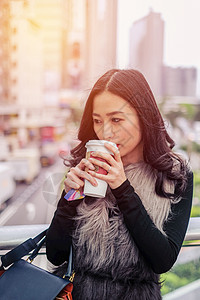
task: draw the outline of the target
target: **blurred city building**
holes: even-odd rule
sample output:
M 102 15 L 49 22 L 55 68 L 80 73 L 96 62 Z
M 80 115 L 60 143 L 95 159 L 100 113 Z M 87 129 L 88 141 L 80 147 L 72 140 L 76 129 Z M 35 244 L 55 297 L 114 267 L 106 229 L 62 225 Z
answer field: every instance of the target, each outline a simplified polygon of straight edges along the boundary
M 10 101 L 10 94 L 9 96 L 10 90 L 9 91 L 10 81 L 10 73 L 9 75 L 10 59 L 9 53 L 10 47 L 10 43 L 9 39 L 8 32 L 10 32 L 10 6 L 8 2 L 9 1 L 3 0 L 1 1 L 0 2 L 0 104 L 5 103 Z
M 68 105 L 72 107 L 76 106 L 73 100 L 80 96 L 80 89 L 88 93 L 88 92 L 98 77 L 110 68 L 116 68 L 117 37 L 117 9 L 118 3 L 114 0 L 68 0 L 66 6 L 67 26 L 64 32 L 63 65 L 63 81 L 62 90 L 60 94 L 60 104 L 63 108 Z
M 90 88 L 97 78 L 110 68 L 116 67 L 117 35 L 117 1 L 113 0 L 108 1 L 104 0 L 69 0 L 66 7 L 67 19 L 67 27 L 64 36 L 64 52 L 63 87 L 77 90 L 82 88 L 85 89 Z
M 62 88 L 66 88 L 76 90 L 81 90 L 84 76 L 84 71 L 85 63 L 84 65 L 85 37 L 86 11 L 86 0 L 67 0 L 66 3 L 66 7 L 65 11 L 66 17 L 66 26 L 64 27 L 63 48 L 63 67 Z
M 188 96 L 195 97 L 196 95 L 197 76 L 197 72 L 196 68 L 192 67 L 190 68 L 178 67 L 176 68 L 168 66 L 163 66 L 162 83 L 162 95 L 165 96 L 182 96 L 186 97 Z
M 116 68 L 117 30 L 117 7 L 118 5 L 116 0 L 108 0 L 110 1 L 102 0 L 86 0 L 86 22 L 85 55 L 85 76 L 86 86 L 91 87 L 91 83 L 97 80 L 97 78 L 111 68 Z
M 6 105 L 12 104 L 14 106 L 26 108 L 41 107 L 42 103 L 42 89 L 41 76 L 43 68 L 42 59 L 42 46 L 40 36 L 39 26 L 30 16 L 29 9 L 24 1 L 1 1 L 1 12 L 0 16 L 1 28 L 1 44 L 0 42 L 1 63 L 0 72 L 1 76 L 0 101 Z
M 2 132 L 10 139 L 12 139 L 11 143 L 13 148 L 13 136 L 14 134 L 18 140 L 23 140 L 23 143 L 26 144 L 27 138 L 27 129 L 30 125 L 30 115 L 37 114 L 43 107 L 43 95 L 42 76 L 43 68 L 42 45 L 39 24 L 32 18 L 30 8 L 27 2 L 23 1 L 1 1 L 0 23 L 2 24 L 1 31 L 1 35 L 0 52 L 2 55 L 0 71 L 1 75 L 0 116 L 0 131 Z
M 80 119 L 83 106 L 81 101 L 85 100 L 86 96 L 83 91 L 87 93 L 97 78 L 110 68 L 116 68 L 118 1 L 114 0 L 33 0 L 0 0 L 0 132 L 7 138 L 10 148 L 25 147 L 31 144 L 43 145 L 48 142 L 54 142 L 66 132 L 68 119 L 74 130 Z M 195 68 L 174 68 L 163 65 L 164 22 L 160 14 L 150 11 L 148 15 L 133 23 L 130 33 L 130 52 L 129 67 L 137 68 L 144 73 L 158 100 L 165 96 L 168 97 L 165 107 L 171 107 L 169 103 L 176 96 L 181 96 L 192 103 L 195 93 L 197 76 Z M 47 131 L 53 135 L 49 141 L 42 134 Z
M 30 110 L 34 108 L 39 109 L 43 108 L 42 81 L 43 64 L 42 47 L 42 43 L 39 24 L 31 17 L 29 6 L 23 2 L 11 1 L 10 4 L 10 66 L 9 70 L 11 79 L 10 84 L 10 90 L 11 102 L 17 105 L 21 109 L 26 109 Z
M 84 86 L 88 86 L 95 81 L 97 77 L 103 73 L 108 69 L 116 67 L 117 23 L 117 1 L 113 0 L 109 1 L 103 0 L 71 0 L 67 1 L 63 0 L 37 0 L 33 1 L 29 0 L 8 0 L 10 1 L 1 0 L 1 14 L 0 18 L 1 26 L 1 39 L 0 54 L 2 58 L 0 70 L 1 82 L 0 94 L 2 95 L 1 101 L 11 102 L 18 105 L 17 98 L 25 107 L 38 104 L 48 106 L 57 106 L 59 103 L 59 92 L 61 88 L 75 89 L 79 90 Z M 22 100 L 26 97 L 26 101 Z
M 43 81 L 44 101 L 47 106 L 54 106 L 58 105 L 58 97 L 62 82 L 63 56 L 63 38 L 64 28 L 66 28 L 67 21 L 66 12 L 66 1 L 62 0 L 37 0 L 33 1 L 29 1 L 30 6 L 32 6 L 33 12 L 37 21 L 40 25 L 41 32 L 43 45 L 43 64 L 44 62 Z
M 129 67 L 138 69 L 144 74 L 153 91 L 155 95 L 160 96 L 161 94 L 162 73 L 163 57 L 164 33 L 164 22 L 162 18 L 160 13 L 150 11 L 148 15 L 134 22 L 130 30 L 130 40 L 129 63 Z
M 0 5 L 0 133 L 6 138 L 9 149 L 22 148 L 32 145 L 41 146 L 48 142 L 54 142 L 62 136 L 67 129 L 66 120 L 71 117 L 71 123 L 79 121 L 81 108 L 80 103 L 81 99 L 80 90 L 87 91 L 98 77 L 109 68 L 116 67 L 117 11 L 117 1 L 113 0 L 42 0 L 1 0 Z M 45 139 L 42 133 L 47 131 L 53 133 L 51 141 Z
M 160 13 L 156 13 L 151 10 L 148 15 L 134 22 L 130 30 L 130 43 L 129 62 L 129 66 L 140 70 L 146 77 L 156 97 L 169 96 L 196 96 L 197 74 L 196 68 L 192 67 L 191 68 L 179 67 L 175 68 L 170 66 L 165 66 L 163 62 L 164 44 L 164 25 L 165 25 Z

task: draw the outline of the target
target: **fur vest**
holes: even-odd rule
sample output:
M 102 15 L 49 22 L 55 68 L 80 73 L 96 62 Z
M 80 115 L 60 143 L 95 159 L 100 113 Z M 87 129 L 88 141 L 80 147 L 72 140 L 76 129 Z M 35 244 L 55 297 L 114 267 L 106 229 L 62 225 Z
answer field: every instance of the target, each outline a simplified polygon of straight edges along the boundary
M 159 276 L 154 273 L 139 251 L 124 223 L 123 217 L 109 188 L 104 199 L 98 199 L 87 197 L 81 202 L 77 208 L 77 215 L 75 218 L 76 229 L 73 234 L 72 238 L 74 251 L 74 265 L 76 273 L 74 283 L 73 300 L 115 300 L 119 299 L 128 300 L 161 300 Z M 155 183 L 156 177 L 155 171 L 149 165 L 143 163 L 131 164 L 125 168 L 126 175 L 136 192 L 140 197 L 148 213 L 159 230 L 163 231 L 163 225 L 169 214 L 171 205 L 168 199 L 159 197 L 155 193 Z M 166 188 L 172 191 L 173 187 L 166 181 Z

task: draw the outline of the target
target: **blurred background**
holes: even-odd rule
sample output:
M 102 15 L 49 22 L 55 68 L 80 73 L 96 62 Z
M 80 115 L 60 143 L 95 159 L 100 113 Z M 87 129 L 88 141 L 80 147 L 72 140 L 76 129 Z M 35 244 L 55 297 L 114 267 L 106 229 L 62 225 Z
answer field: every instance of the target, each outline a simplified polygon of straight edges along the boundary
M 200 166 L 200 99 L 198 89 L 198 71 L 200 67 L 200 43 L 196 34 L 198 26 L 197 15 L 200 4 L 198 0 L 186 1 L 155 1 L 105 0 L 0 0 L 0 7 L 0 166 L 1 190 L 5 190 L 0 199 L 1 211 L 16 200 L 21 193 L 38 179 L 38 186 L 43 186 L 43 182 L 49 173 L 63 174 L 67 170 L 64 166 L 60 154 L 68 156 L 70 150 L 77 142 L 76 137 L 77 129 L 86 98 L 93 84 L 100 75 L 110 68 L 135 68 L 144 73 L 153 91 L 166 123 L 167 128 L 176 142 L 176 151 L 189 158 L 193 169 L 197 173 L 194 203 L 199 204 L 199 182 L 198 173 Z M 9 185 L 5 180 L 5 173 L 9 179 Z M 17 222 L 23 222 L 21 216 Z
M 0 186 L 1 190 L 0 201 L 0 225 L 48 224 L 52 218 L 67 169 L 64 165 L 61 156 L 68 156 L 70 149 L 77 144 L 76 134 L 84 104 L 91 87 L 98 77 L 110 68 L 135 68 L 144 73 L 152 89 L 166 123 L 166 127 L 176 142 L 175 150 L 190 160 L 195 176 L 195 187 L 192 216 L 200 216 L 200 91 L 199 87 L 200 51 L 200 41 L 198 35 L 200 2 L 196 0 L 173 0 L 166 1 L 150 0 L 0 0 Z

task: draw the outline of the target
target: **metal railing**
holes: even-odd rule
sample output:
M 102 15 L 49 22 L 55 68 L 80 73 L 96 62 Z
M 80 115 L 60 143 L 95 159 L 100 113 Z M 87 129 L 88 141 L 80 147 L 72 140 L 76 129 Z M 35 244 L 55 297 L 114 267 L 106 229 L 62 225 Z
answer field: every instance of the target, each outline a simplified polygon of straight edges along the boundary
M 49 224 L 39 224 L 37 225 L 24 225 L 4 226 L 0 226 L 0 249 L 1 251 L 12 248 L 21 243 L 27 239 L 35 236 L 40 232 L 48 228 Z M 190 220 L 187 232 L 185 237 L 185 241 L 194 241 L 191 246 L 200 246 L 200 217 L 196 217 L 194 218 L 190 218 Z
M 39 224 L 35 225 L 22 225 L 4 226 L 0 226 L 0 251 L 4 251 L 5 253 L 5 250 L 13 248 L 26 240 L 26 239 L 35 237 L 38 234 L 44 230 L 48 228 L 49 224 Z

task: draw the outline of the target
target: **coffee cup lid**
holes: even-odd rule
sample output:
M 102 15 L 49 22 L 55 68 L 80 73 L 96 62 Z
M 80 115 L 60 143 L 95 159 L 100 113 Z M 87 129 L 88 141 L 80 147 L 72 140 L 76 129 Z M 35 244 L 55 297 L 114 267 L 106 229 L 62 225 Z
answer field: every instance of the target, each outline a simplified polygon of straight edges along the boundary
M 115 143 L 105 140 L 89 140 L 86 144 L 86 148 L 87 146 L 96 145 L 104 145 L 104 143 L 108 143 L 117 148 L 117 145 Z

